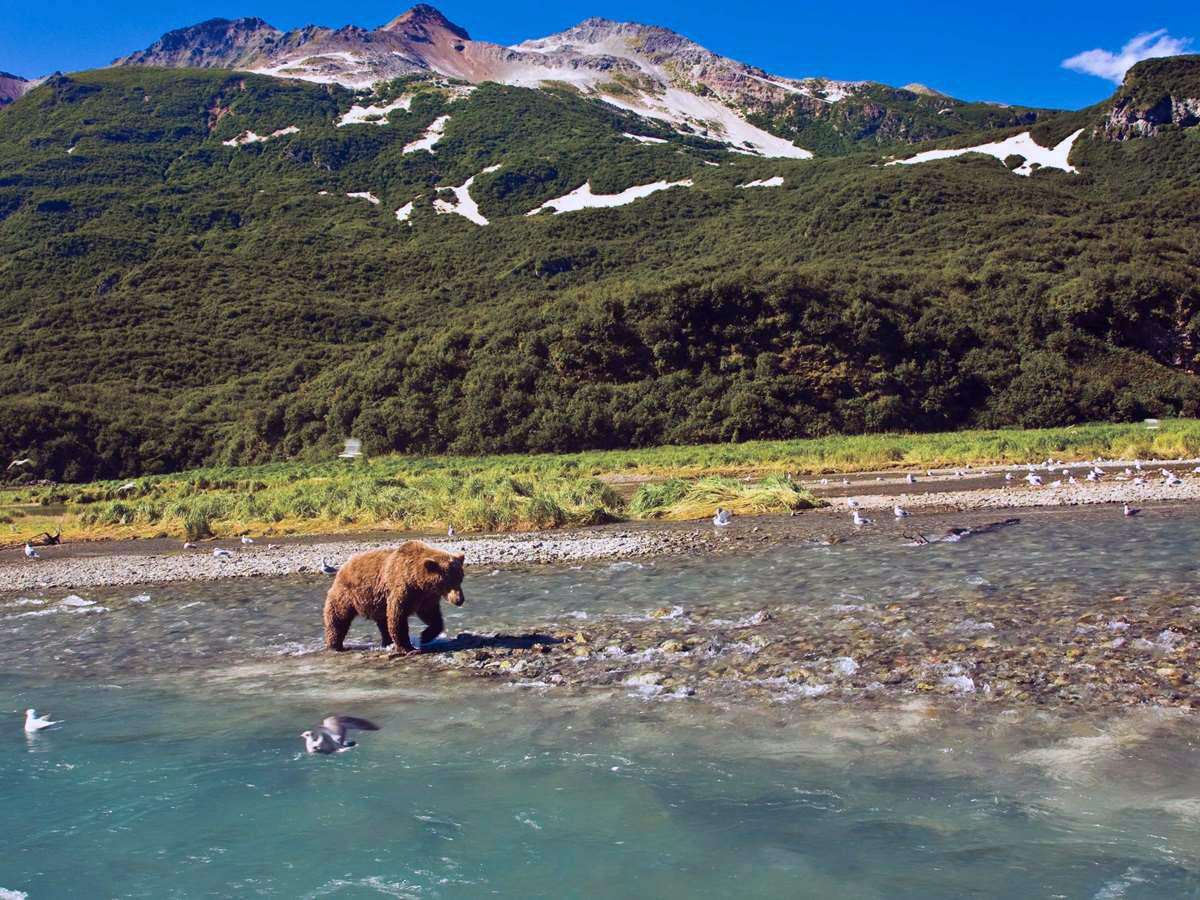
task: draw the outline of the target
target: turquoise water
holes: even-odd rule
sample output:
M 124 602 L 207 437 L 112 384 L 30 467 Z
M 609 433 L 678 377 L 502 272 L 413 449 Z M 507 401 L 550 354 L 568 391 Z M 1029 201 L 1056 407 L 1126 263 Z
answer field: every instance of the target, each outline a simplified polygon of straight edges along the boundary
M 196 585 L 28 594 L 0 599 L 0 780 L 7 810 L 0 888 L 31 897 L 634 897 L 1200 897 L 1200 752 L 1194 715 L 1137 709 L 1101 718 L 1063 717 L 1047 711 L 954 711 L 911 701 L 881 709 L 798 703 L 732 708 L 587 691 L 538 693 L 445 675 L 405 675 L 363 663 L 363 654 L 319 654 L 321 579 L 260 579 Z M 783 602 L 838 603 L 987 595 L 988 591 L 1200 592 L 1192 553 L 1200 526 L 1185 516 L 1166 514 L 1136 522 L 1035 517 L 1014 529 L 955 545 L 906 549 L 881 538 L 834 546 L 787 545 L 740 556 L 468 575 L 468 605 L 447 618 L 450 633 L 597 616 L 640 616 L 653 607 L 707 601 L 742 609 Z M 332 712 L 367 716 L 384 727 L 332 758 L 305 756 L 298 733 Z M 19 717 L 27 705 L 66 721 L 58 730 L 26 740 Z M 365 626 L 352 632 L 351 642 L 375 638 Z

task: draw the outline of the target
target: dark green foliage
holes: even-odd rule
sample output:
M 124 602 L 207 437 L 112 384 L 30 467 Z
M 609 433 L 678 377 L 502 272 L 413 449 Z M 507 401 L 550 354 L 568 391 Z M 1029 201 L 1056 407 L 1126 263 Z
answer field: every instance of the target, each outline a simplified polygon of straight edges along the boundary
M 547 451 L 1003 424 L 1050 424 L 1200 412 L 1195 352 L 1200 333 L 1200 142 L 1193 127 L 1123 144 L 1081 137 L 1071 158 L 1083 174 L 1044 171 L 1020 178 L 997 160 L 972 156 L 913 166 L 878 167 L 878 154 L 810 161 L 764 160 L 725 152 L 698 138 L 683 138 L 568 90 L 534 91 L 487 84 L 459 102 L 427 82 L 394 83 L 377 96 L 227 72 L 128 68 L 54 78 L 0 114 L 0 459 L 32 453 L 40 476 L 75 479 L 294 457 L 328 457 L 344 436 L 361 436 L 369 451 Z M 688 176 L 696 182 L 617 209 L 527 218 L 524 213 L 589 181 L 597 193 Z M 356 102 L 377 102 L 417 88 L 412 107 L 377 123 L 334 128 L 333 120 Z M 433 212 L 437 190 L 475 177 L 472 193 L 491 226 Z M 998 127 L 1027 112 L 974 108 L 954 106 L 960 146 L 982 141 L 967 128 Z M 1088 110 L 1037 121 L 1033 134 L 1049 145 L 1100 116 Z M 451 119 L 436 153 L 402 151 L 443 113 Z M 301 132 L 235 149 L 221 143 L 247 130 L 265 135 L 292 125 Z M 786 175 L 784 188 L 738 189 L 744 181 Z M 669 144 L 640 145 L 624 131 L 672 138 Z M 913 115 L 946 100 L 912 94 Z M 412 223 L 397 222 L 394 210 L 412 201 Z M 344 196 L 371 190 L 380 206 Z

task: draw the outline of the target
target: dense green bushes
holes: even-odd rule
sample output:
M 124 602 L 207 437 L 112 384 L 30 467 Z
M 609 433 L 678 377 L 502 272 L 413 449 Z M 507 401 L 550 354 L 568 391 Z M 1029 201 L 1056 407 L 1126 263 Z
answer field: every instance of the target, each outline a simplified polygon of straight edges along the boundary
M 352 433 L 372 452 L 554 451 L 1006 424 L 1040 425 L 1198 413 L 1195 345 L 1200 336 L 1200 143 L 1192 128 L 1122 145 L 1082 138 L 1074 154 L 1082 175 L 1048 171 L 1022 179 L 994 160 L 969 156 L 920 166 L 874 167 L 874 155 L 811 161 L 765 160 L 722 152 L 700 138 L 682 138 L 567 91 L 539 92 L 486 84 L 460 102 L 428 89 L 384 125 L 333 126 L 334 115 L 365 99 L 343 90 L 219 72 L 121 69 L 54 79 L 0 114 L 0 459 L 33 454 L 38 476 L 75 480 L 288 458 L 326 458 Z M 522 213 L 589 180 L 598 192 L 684 176 L 696 182 L 619 209 L 527 218 Z M 487 228 L 432 210 L 435 191 L 473 176 Z M 401 150 L 442 113 L 452 118 L 435 155 Z M 220 143 L 248 129 L 261 134 L 294 124 L 301 132 L 234 150 Z M 780 173 L 784 188 L 744 190 L 736 185 Z M 672 137 L 666 145 L 639 145 L 622 131 Z M 1049 132 L 1077 124 L 1065 115 L 1037 126 Z M 368 189 L 383 200 L 379 207 L 344 195 Z M 412 225 L 395 221 L 395 209 L 412 201 Z M 979 126 L 1008 124 L 980 109 Z

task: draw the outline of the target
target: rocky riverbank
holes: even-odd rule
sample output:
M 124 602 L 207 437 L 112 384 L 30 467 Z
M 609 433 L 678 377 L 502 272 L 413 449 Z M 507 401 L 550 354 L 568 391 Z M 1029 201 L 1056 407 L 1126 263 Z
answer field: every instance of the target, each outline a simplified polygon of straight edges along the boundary
M 439 641 L 420 654 L 400 658 L 381 651 L 347 654 L 346 666 L 418 667 L 497 680 L 526 689 L 551 691 L 606 688 L 656 699 L 787 702 L 820 698 L 853 702 L 892 701 L 906 695 L 950 698 L 960 701 L 1096 710 L 1139 705 L 1200 708 L 1200 689 L 1196 684 L 1200 651 L 1200 609 L 1191 598 L 1165 596 L 1157 599 L 1036 594 L 868 605 L 770 606 L 733 621 L 711 607 L 663 607 L 643 619 L 626 618 L 567 625 L 552 622 L 517 634 L 463 634 Z

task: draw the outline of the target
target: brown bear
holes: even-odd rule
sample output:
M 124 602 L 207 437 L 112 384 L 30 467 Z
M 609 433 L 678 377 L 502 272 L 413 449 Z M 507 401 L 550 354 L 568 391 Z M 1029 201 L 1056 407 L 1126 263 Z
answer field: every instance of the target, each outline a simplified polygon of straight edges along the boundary
M 372 619 L 377 624 L 384 647 L 394 644 L 399 653 L 415 652 L 409 636 L 408 617 L 414 614 L 427 626 L 420 634 L 422 645 L 427 644 L 443 631 L 443 620 L 438 600 L 444 596 L 452 605 L 461 606 L 464 602 L 462 588 L 464 555 L 447 553 L 420 541 L 407 541 L 394 550 L 375 550 L 357 554 L 341 566 L 326 597 L 324 609 L 325 640 L 328 649 L 343 651 L 343 641 L 356 614 Z

